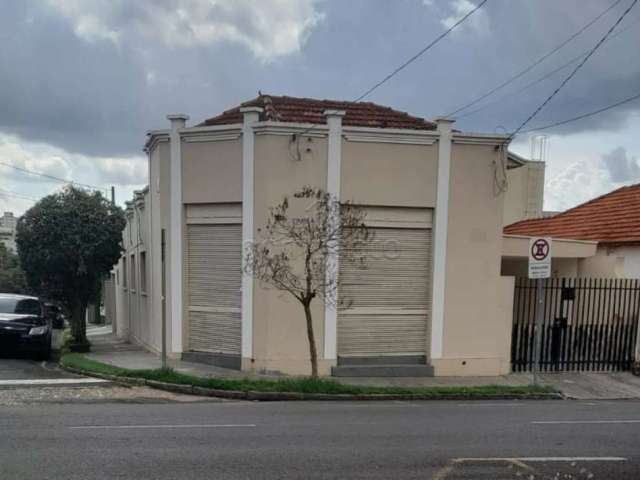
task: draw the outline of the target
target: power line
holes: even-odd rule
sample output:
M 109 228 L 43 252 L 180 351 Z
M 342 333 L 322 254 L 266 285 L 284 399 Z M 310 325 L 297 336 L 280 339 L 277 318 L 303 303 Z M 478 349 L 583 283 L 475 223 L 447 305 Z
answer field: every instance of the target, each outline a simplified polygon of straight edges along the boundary
M 450 27 L 438 36 L 414 55 L 390 73 L 355 99 L 350 103 L 355 103 L 361 101 L 408 66 L 433 47 L 455 29 L 484 5 L 489 0 L 482 0 L 481 2 L 457 21 Z M 306 129 L 296 136 L 298 139 L 305 134 L 316 128 L 315 124 Z
M 469 17 L 482 7 L 488 0 L 482 0 L 478 5 L 462 17 L 455 23 L 418 52 L 397 68 L 354 100 L 354 103 L 359 101 L 366 97 L 397 74 L 420 57 L 444 38 Z
M 33 201 L 33 202 L 37 202 L 38 200 L 32 197 L 20 194 L 13 192 L 0 188 L 0 196 L 7 196 L 14 197 L 19 199 Z
M 4 162 L 0 161 L 0 165 L 14 169 L 21 172 L 33 175 L 39 176 L 63 183 L 77 185 L 79 186 L 96 190 L 106 190 L 102 187 L 99 187 L 94 185 L 77 182 L 68 180 L 48 174 L 43 173 L 20 167 Z
M 589 59 L 599 48 L 606 40 L 616 27 L 617 27 L 636 4 L 639 0 L 634 0 L 631 4 L 622 14 L 601 39 L 596 44 L 586 56 L 547 98 L 540 106 L 536 108 L 532 114 L 523 122 L 520 125 L 510 136 L 511 139 L 516 135 L 554 98 L 557 94 L 575 75 L 586 63 Z
M 626 98 L 620 101 L 615 103 L 593 111 L 583 114 L 564 120 L 538 127 L 522 130 L 518 133 L 526 133 L 543 130 L 563 125 L 599 114 L 635 100 L 640 99 L 640 93 Z
M 471 116 L 491 106 L 501 102 L 506 99 L 519 94 L 525 91 L 550 77 L 574 63 L 578 61 L 590 52 L 586 50 L 558 67 L 540 77 L 535 80 L 512 92 L 507 93 L 498 98 L 487 103 L 474 110 L 472 110 L 456 117 L 457 120 Z M 618 37 L 635 26 L 640 23 L 640 19 L 639 19 L 612 35 L 606 40 L 605 44 Z
M 513 82 L 524 75 L 565 46 L 590 27 L 611 10 L 620 3 L 621 0 L 616 0 L 613 4 L 603 11 L 560 44 L 542 56 L 525 68 L 497 86 L 493 88 L 466 104 L 446 115 L 447 119 L 448 118 L 474 105 Z

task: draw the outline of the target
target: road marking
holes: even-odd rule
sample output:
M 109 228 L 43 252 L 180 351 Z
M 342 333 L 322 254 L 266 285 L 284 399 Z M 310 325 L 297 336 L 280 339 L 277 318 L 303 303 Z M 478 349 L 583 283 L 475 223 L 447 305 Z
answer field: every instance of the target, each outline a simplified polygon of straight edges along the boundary
M 257 426 L 254 424 L 196 424 L 194 425 L 100 425 L 78 426 L 72 426 L 67 428 L 74 430 L 84 430 L 107 429 L 185 429 L 189 428 L 193 429 L 214 428 L 253 428 Z
M 569 420 L 547 421 L 531 421 L 532 424 L 544 425 L 567 424 L 636 424 L 640 423 L 640 420 L 633 419 L 631 420 Z
M 524 405 L 521 403 L 476 403 L 471 402 L 467 403 L 461 403 L 456 406 L 463 407 L 518 407 Z
M 453 460 L 456 462 L 508 462 L 512 463 L 517 462 L 528 462 L 532 463 L 539 462 L 623 462 L 629 460 L 625 457 L 582 457 L 578 456 L 572 457 L 551 457 L 489 457 L 467 458 L 458 458 Z
M 108 381 L 106 380 L 94 378 L 58 378 L 56 379 L 27 379 L 5 380 L 0 380 L 0 386 L 17 386 L 40 385 L 64 385 L 91 384 L 108 383 Z

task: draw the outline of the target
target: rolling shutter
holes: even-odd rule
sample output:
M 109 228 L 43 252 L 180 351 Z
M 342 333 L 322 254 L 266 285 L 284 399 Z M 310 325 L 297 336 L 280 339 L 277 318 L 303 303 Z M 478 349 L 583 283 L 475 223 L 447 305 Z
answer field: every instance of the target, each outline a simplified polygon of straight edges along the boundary
M 340 287 L 339 297 L 341 306 L 338 313 L 338 355 L 342 357 L 373 356 L 395 356 L 424 355 L 426 350 L 427 330 L 429 316 L 431 289 L 431 229 L 421 228 L 370 228 L 374 239 L 364 252 L 365 263 L 342 256 L 339 265 Z
M 230 354 L 241 354 L 241 224 L 215 224 L 190 224 L 187 228 L 187 237 L 189 317 L 189 349 L 193 351 Z

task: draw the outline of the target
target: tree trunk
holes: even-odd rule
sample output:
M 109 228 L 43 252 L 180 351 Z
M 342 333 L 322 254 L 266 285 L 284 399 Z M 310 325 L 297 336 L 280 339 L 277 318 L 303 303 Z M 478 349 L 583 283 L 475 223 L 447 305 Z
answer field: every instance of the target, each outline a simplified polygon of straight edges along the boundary
M 79 301 L 80 302 L 75 303 L 71 311 L 71 330 L 74 342 L 77 344 L 88 344 L 86 334 L 86 309 L 87 303 Z
M 309 302 L 303 304 L 305 313 L 307 328 L 307 332 L 309 344 L 311 364 L 312 373 L 311 374 L 312 378 L 318 378 L 318 365 L 317 352 L 314 332 L 313 327 L 311 310 Z

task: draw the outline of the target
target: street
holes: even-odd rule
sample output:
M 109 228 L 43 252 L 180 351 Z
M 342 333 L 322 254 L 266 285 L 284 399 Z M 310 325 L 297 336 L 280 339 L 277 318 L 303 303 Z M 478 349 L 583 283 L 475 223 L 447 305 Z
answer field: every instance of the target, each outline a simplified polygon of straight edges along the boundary
M 232 479 L 275 478 L 458 479 L 560 479 L 636 479 L 640 477 L 640 401 L 587 402 L 583 401 L 493 402 L 391 402 L 369 403 L 294 402 L 272 403 L 206 401 L 195 397 L 190 404 L 172 399 L 127 398 L 126 403 L 106 396 L 100 401 L 35 402 L 5 407 L 0 412 L 0 478 L 5 479 Z M 121 387 L 92 386 L 104 390 Z

